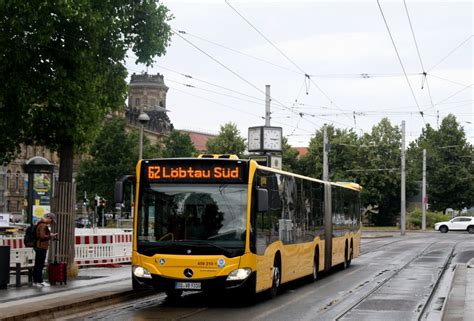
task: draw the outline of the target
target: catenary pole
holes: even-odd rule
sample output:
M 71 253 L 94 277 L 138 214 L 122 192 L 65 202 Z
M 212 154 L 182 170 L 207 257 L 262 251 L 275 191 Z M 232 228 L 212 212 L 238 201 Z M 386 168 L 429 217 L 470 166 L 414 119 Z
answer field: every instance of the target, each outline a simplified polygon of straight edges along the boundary
M 323 180 L 325 181 L 329 181 L 328 159 L 328 146 L 327 128 L 326 123 L 323 128 Z
M 270 126 L 270 114 L 271 116 L 270 107 L 270 102 L 271 98 L 270 93 L 270 85 L 266 85 L 266 89 L 265 94 L 266 92 L 265 103 L 265 126 Z
M 426 196 L 426 149 L 423 149 L 423 164 L 422 183 L 422 205 L 421 203 L 422 209 L 422 230 L 426 230 L 426 205 L 427 201 Z
M 401 129 L 402 129 L 401 155 L 401 209 L 400 226 L 401 236 L 405 235 L 406 223 L 406 197 L 405 174 L 405 121 L 402 121 Z

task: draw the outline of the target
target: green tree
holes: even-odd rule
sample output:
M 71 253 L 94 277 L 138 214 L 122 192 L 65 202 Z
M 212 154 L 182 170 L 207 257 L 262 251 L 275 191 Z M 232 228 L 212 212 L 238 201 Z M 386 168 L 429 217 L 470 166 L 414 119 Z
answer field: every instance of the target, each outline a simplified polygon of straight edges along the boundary
M 428 187 L 427 191 L 429 203 L 432 209 L 436 211 L 443 211 L 449 207 L 459 209 L 472 206 L 474 199 L 474 166 L 472 162 L 473 152 L 473 146 L 467 141 L 465 132 L 458 122 L 455 116 L 450 114 L 443 119 L 439 130 L 433 129 L 429 124 L 424 128 L 420 137 L 411 144 L 408 152 L 409 160 L 409 169 L 420 181 L 422 176 L 422 150 L 427 149 L 427 179 Z
M 74 261 L 74 235 L 66 232 L 65 226 L 71 224 L 74 213 L 73 207 L 68 205 L 70 199 L 75 199 L 72 190 L 74 156 L 92 141 L 106 114 L 123 107 L 127 89 L 125 79 L 127 75 L 124 61 L 130 49 L 137 57 L 136 62 L 151 65 L 154 57 L 164 54 L 170 38 L 170 28 L 167 22 L 171 19 L 167 8 L 153 0 L 131 1 L 125 0 L 103 1 L 71 0 L 40 0 L 36 1 L 1 1 L 0 6 L 0 82 L 0 131 L 7 133 L 0 144 L 0 157 L 4 160 L 12 156 L 22 143 L 41 145 L 58 152 L 60 160 L 57 194 L 61 196 L 57 203 L 59 232 L 64 245 L 60 249 L 70 267 Z
M 296 149 L 291 147 L 288 143 L 288 139 L 285 137 L 283 137 L 282 142 L 282 168 L 283 170 L 291 172 L 300 174 L 301 172 L 301 167 L 298 158 L 299 153 Z
M 150 65 L 154 56 L 163 54 L 170 38 L 170 28 L 167 23 L 171 18 L 166 7 L 151 0 L 132 2 L 124 0 L 116 0 L 112 2 L 76 0 L 72 1 L 5 1 L 0 4 L 0 80 L 4 84 L 0 89 L 0 130 L 6 134 L 0 146 L 0 155 L 4 159 L 12 155 L 20 143 L 35 143 L 58 151 L 60 159 L 59 181 L 72 182 L 73 156 L 91 141 L 105 115 L 122 107 L 127 89 L 125 80 L 127 73 L 123 62 L 129 49 L 138 57 L 136 62 Z
M 96 195 L 100 195 L 109 201 L 108 205 L 113 206 L 113 187 L 116 180 L 124 175 L 130 174 L 134 174 L 136 164 L 138 157 L 138 152 L 137 148 L 138 142 L 133 135 L 127 133 L 125 129 L 126 123 L 123 118 L 114 118 L 105 122 L 104 125 L 91 146 L 88 158 L 82 161 L 79 168 L 77 179 L 77 190 L 81 192 L 86 191 L 90 198 Z
M 246 139 L 240 136 L 240 132 L 237 128 L 236 123 L 228 123 L 222 126 L 221 126 L 219 134 L 214 138 L 209 139 L 206 144 L 209 153 L 218 154 L 235 154 L 239 156 L 242 156 L 246 148 Z
M 143 159 L 147 159 L 156 158 L 162 157 L 163 152 L 162 148 L 160 144 L 151 144 L 151 143 L 146 134 L 144 134 L 143 139 L 143 156 L 142 154 Z M 138 162 L 139 148 L 139 141 L 140 133 L 138 129 L 132 129 L 128 134 L 132 142 L 135 142 L 132 153 Z
M 190 157 L 194 155 L 196 151 L 190 137 L 188 133 L 181 133 L 177 130 L 173 130 L 168 137 L 165 138 L 163 142 L 164 147 L 163 150 L 163 157 L 169 157 L 167 158 L 178 157 Z
M 401 132 L 398 126 L 393 126 L 387 118 L 384 118 L 376 125 L 372 129 L 371 133 L 365 133 L 361 139 L 363 148 L 360 149 L 359 162 L 364 171 L 360 172 L 359 181 L 363 188 L 362 195 L 362 200 L 364 205 L 379 205 L 379 212 L 370 216 L 369 220 L 376 225 L 392 225 L 396 223 L 400 212 L 401 188 L 400 162 L 401 146 Z M 407 198 L 414 194 L 416 187 L 413 177 L 406 175 L 406 196 Z
M 350 171 L 358 168 L 358 153 L 360 144 L 357 136 L 352 130 L 342 129 L 336 129 L 331 125 L 327 125 L 327 132 L 329 147 L 328 155 L 329 181 L 354 181 L 354 174 Z M 310 140 L 308 152 L 301 160 L 303 171 L 305 175 L 321 179 L 323 174 L 323 146 L 324 128 L 320 128 Z
M 115 181 L 125 175 L 135 175 L 137 160 L 138 162 L 139 136 L 139 131 L 134 129 L 129 132 L 126 129 L 126 122 L 124 118 L 115 117 L 105 121 L 95 140 L 92 144 L 83 160 L 80 164 L 77 179 L 78 200 L 81 200 L 86 191 L 90 202 L 95 195 L 99 195 L 107 200 L 107 211 L 114 210 L 113 193 L 113 188 Z M 143 154 L 144 158 L 156 158 L 161 156 L 161 151 L 158 145 L 153 146 L 145 135 L 143 141 Z M 124 213 L 129 213 L 130 200 L 126 199 L 125 204 L 127 208 Z

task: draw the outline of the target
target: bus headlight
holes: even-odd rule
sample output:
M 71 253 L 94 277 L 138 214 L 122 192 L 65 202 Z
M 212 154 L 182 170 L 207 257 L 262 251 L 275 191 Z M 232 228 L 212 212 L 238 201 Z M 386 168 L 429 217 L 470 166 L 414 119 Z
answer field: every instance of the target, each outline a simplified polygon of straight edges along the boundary
M 151 279 L 152 277 L 149 271 L 146 269 L 140 266 L 133 266 L 133 273 L 136 277 L 143 278 L 147 278 Z
M 250 276 L 250 275 L 252 272 L 253 271 L 249 268 L 242 268 L 234 270 L 233 270 L 228 276 L 226 280 L 228 281 L 232 281 L 243 280 Z

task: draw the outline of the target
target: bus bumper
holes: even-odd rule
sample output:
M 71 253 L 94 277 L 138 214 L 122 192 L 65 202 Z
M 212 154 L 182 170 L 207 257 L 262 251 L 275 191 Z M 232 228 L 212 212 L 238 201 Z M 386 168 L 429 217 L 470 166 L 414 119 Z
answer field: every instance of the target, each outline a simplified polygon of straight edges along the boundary
M 152 274 L 152 279 L 133 277 L 141 283 L 151 286 L 158 291 L 165 291 L 171 289 L 177 289 L 185 291 L 193 291 L 214 292 L 227 291 L 231 292 L 238 291 L 250 291 L 254 293 L 256 288 L 256 272 L 252 272 L 245 280 L 227 281 L 227 276 L 203 279 L 174 279 Z M 178 287 L 184 284 L 193 285 L 187 288 Z

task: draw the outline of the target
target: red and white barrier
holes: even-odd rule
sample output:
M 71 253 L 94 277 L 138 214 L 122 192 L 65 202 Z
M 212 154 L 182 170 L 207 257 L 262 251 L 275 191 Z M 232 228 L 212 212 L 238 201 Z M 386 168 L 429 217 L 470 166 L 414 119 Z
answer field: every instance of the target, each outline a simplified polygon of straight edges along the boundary
M 120 229 L 76 229 L 75 244 L 75 261 L 80 266 L 85 266 L 107 264 L 127 263 L 131 261 L 132 232 L 125 232 Z
M 10 237 L 0 238 L 0 245 L 5 246 L 10 246 L 10 266 L 13 267 L 17 265 L 15 264 L 20 262 L 21 266 L 34 266 L 34 260 L 35 254 L 33 249 L 25 246 L 23 240 L 23 236 L 19 237 Z
M 126 232 L 120 229 L 82 229 L 76 228 L 75 233 L 75 262 L 80 266 L 91 266 L 98 265 L 127 263 L 131 262 L 132 236 L 132 232 Z M 24 266 L 32 266 L 34 263 L 34 258 L 35 254 L 33 249 L 24 246 L 23 240 L 23 236 L 17 236 L 13 237 L 0 237 L 0 245 L 10 246 L 10 266 L 15 266 L 17 262 Z

